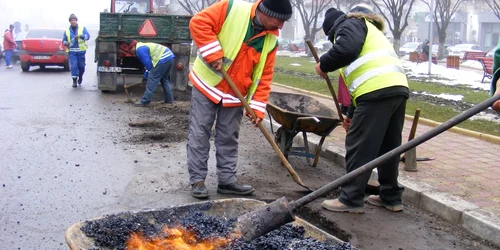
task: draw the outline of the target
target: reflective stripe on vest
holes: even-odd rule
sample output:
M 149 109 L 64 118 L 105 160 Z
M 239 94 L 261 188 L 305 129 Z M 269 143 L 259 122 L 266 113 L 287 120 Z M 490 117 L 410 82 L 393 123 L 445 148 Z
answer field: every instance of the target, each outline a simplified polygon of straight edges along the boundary
M 136 46 L 136 49 L 142 46 L 145 46 L 149 48 L 150 54 L 151 59 L 153 67 L 155 67 L 159 61 L 165 58 L 173 55 L 173 54 L 169 48 L 165 46 L 159 44 L 153 43 L 144 43 L 138 42 Z
M 349 65 L 340 70 L 345 77 L 345 82 L 351 94 L 354 106 L 356 103 L 356 98 L 362 95 L 381 89 L 393 86 L 404 86 L 408 87 L 407 79 L 400 60 L 394 51 L 393 47 L 381 31 L 368 21 L 365 20 L 368 30 L 367 36 L 361 52 L 358 58 Z
M 230 66 L 238 54 L 240 50 L 248 28 L 251 14 L 252 3 L 235 0 L 229 0 L 231 8 L 217 37 L 221 47 L 224 48 L 223 68 L 227 70 Z M 213 91 L 217 92 L 214 87 L 220 83 L 223 77 L 221 73 L 215 70 L 207 63 L 203 59 L 203 55 L 212 53 L 214 49 L 219 49 L 215 42 L 200 48 L 200 56 L 197 57 L 193 65 L 193 69 L 201 83 L 205 85 Z M 252 76 L 252 84 L 247 94 L 247 99 L 250 100 L 256 90 L 263 72 L 268 53 L 272 51 L 276 45 L 277 39 L 276 35 L 267 34 L 264 40 L 263 48 L 260 57 L 259 61 L 255 67 Z
M 71 40 L 70 33 L 71 35 L 71 27 L 66 30 L 66 37 L 68 42 L 70 42 L 70 46 L 66 48 L 67 53 L 69 51 L 73 52 L 86 51 L 87 47 L 86 45 L 86 41 L 83 39 L 78 39 L 78 43 L 79 47 L 77 48 L 72 48 L 73 44 L 73 43 Z M 83 33 L 83 26 L 78 26 L 77 34 L 74 35 L 78 37 L 81 36 Z

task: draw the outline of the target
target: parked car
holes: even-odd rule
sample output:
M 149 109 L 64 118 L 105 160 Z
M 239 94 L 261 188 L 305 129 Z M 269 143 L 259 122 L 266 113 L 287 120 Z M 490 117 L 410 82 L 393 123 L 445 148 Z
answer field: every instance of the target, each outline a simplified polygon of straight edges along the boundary
M 476 51 L 480 52 L 484 50 L 479 46 L 475 44 L 459 44 L 452 47 L 448 48 L 449 55 L 453 55 L 463 57 L 465 53 L 465 51 Z
M 302 39 L 298 39 L 293 41 L 289 44 L 290 48 L 290 51 L 295 52 L 304 52 L 305 50 L 305 41 Z
M 314 44 L 314 46 L 318 52 L 326 51 L 332 48 L 332 43 L 330 41 L 326 40 L 320 40 Z
M 289 45 L 291 41 L 289 40 L 284 39 L 280 39 L 278 40 L 279 44 L 278 50 L 288 50 L 290 49 Z
M 12 59 L 11 59 L 13 63 L 14 63 L 20 60 L 19 54 L 21 46 L 21 42 L 23 41 L 26 36 L 28 32 L 20 32 L 15 35 L 14 39 L 17 45 L 17 49 L 16 47 L 13 51 Z
M 418 42 L 408 42 L 399 48 L 399 54 L 402 56 L 410 54 L 412 52 L 421 52 L 422 50 L 422 43 Z
M 31 29 L 27 34 L 25 38 L 21 43 L 20 55 L 21 67 L 23 71 L 29 71 L 30 67 L 36 65 L 43 69 L 46 66 L 60 66 L 64 67 L 64 70 L 69 71 L 69 65 L 68 54 L 66 51 L 66 47 L 62 44 L 62 40 L 65 30 L 63 29 Z

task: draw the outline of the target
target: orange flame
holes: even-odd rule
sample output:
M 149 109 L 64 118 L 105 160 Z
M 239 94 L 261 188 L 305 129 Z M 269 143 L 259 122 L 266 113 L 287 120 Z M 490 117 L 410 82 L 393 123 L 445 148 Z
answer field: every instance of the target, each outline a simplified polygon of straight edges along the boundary
M 187 230 L 180 227 L 176 228 L 169 228 L 165 226 L 157 237 L 150 239 L 146 238 L 142 233 L 132 233 L 126 243 L 127 249 L 148 250 L 214 250 L 229 244 L 234 239 L 238 238 L 241 235 L 234 233 L 227 238 L 215 238 L 198 241 L 196 238 L 195 233 Z

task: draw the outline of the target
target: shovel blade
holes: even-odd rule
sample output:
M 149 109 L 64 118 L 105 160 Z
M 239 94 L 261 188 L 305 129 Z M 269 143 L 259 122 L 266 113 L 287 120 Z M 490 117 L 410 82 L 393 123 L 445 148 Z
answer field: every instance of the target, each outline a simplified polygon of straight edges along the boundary
M 405 153 L 405 158 L 404 165 L 405 163 L 404 170 L 407 171 L 413 172 L 417 171 L 417 161 L 416 152 L 416 148 L 412 148 Z

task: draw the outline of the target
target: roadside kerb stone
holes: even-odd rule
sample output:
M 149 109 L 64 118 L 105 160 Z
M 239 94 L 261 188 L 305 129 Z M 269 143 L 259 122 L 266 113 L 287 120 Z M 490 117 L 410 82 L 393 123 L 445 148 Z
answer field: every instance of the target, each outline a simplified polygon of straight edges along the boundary
M 425 183 L 408 177 L 400 176 L 399 183 L 406 188 L 403 194 L 404 201 L 433 214 L 456 225 L 460 226 L 474 235 L 480 238 L 488 241 L 500 247 L 500 219 L 487 211 L 479 208 L 478 206 L 463 200 L 460 198 L 447 193 L 440 192 L 430 185 Z M 335 144 L 326 141 L 321 148 L 321 156 L 330 160 L 342 167 L 345 166 L 345 148 Z M 313 134 L 308 134 L 309 149 L 312 153 L 319 143 L 320 137 Z M 295 138 L 293 142 L 295 146 L 303 146 L 303 137 L 300 132 Z M 377 180 L 378 176 L 376 169 L 373 169 L 370 179 Z M 264 125 L 270 132 L 270 124 L 269 120 L 264 120 Z M 274 131 L 281 126 L 273 120 L 273 127 Z
M 495 245 L 500 246 L 500 219 L 496 216 L 490 212 L 483 209 L 478 209 L 471 211 L 466 211 L 462 214 L 461 221 L 461 226 L 471 233 L 479 236 L 484 239 L 487 239 Z
M 454 224 L 459 225 L 463 212 L 468 211 L 474 210 L 480 208 L 478 206 L 463 200 L 460 198 L 447 193 L 440 192 L 436 191 L 426 191 L 421 193 L 421 197 L 418 206 L 419 208 L 437 215 L 442 218 Z

